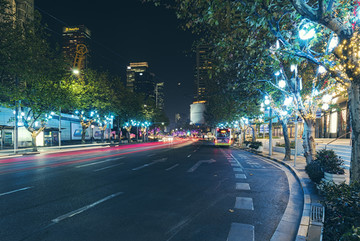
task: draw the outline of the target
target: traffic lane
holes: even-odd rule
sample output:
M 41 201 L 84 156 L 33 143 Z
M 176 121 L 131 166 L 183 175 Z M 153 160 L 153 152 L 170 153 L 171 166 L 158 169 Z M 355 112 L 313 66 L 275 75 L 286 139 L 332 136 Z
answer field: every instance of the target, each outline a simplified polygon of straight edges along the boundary
M 0 203 L 2 207 L 9 207 L 2 211 L 0 215 L 2 221 L 2 227 L 7 231 L 0 236 L 7 237 L 5 233 L 19 234 L 19 229 L 24 233 L 28 234 L 43 227 L 49 218 L 49 214 L 63 213 L 72 208 L 67 205 L 70 204 L 76 206 L 84 205 L 109 194 L 104 190 L 116 183 L 116 188 L 112 188 L 116 190 L 120 189 L 131 192 L 127 190 L 128 184 L 124 185 L 122 179 L 129 180 L 136 179 L 136 172 L 134 172 L 128 167 L 121 173 L 119 168 L 109 169 L 113 172 L 106 172 L 106 179 L 100 174 L 96 175 L 90 169 L 80 172 L 67 166 L 62 168 L 56 168 L 56 172 L 47 170 L 39 169 L 36 171 L 36 175 L 41 177 L 39 181 L 35 183 L 31 183 L 33 189 L 22 192 L 16 193 L 0 199 Z M 134 155 L 133 160 L 129 160 L 129 164 L 133 164 L 132 161 L 140 160 L 139 155 Z M 132 184 L 136 186 L 136 182 L 132 181 Z M 18 240 L 16 237 L 12 240 Z M 47 178 L 43 177 L 47 174 Z M 135 178 L 131 178 L 132 174 Z M 10 208 L 8 204 L 12 204 Z M 26 233 L 23 229 L 27 229 Z M 97 191 L 100 194 L 96 195 Z
M 57 153 L 49 154 L 43 154 L 32 156 L 21 157 L 17 157 L 5 159 L 0 160 L 0 175 L 12 172 L 30 170 L 36 168 L 42 168 L 58 166 L 89 161 L 96 160 L 105 156 L 109 158 L 115 157 L 121 155 L 152 150 L 168 148 L 172 146 L 178 146 L 185 145 L 189 143 L 189 141 L 179 141 L 171 144 L 165 143 L 147 143 L 115 147 L 102 148 L 98 148 L 94 150 L 74 151 Z M 72 156 L 77 157 L 72 159 Z
M 227 232 L 229 232 L 230 224 L 233 223 L 249 224 L 255 226 L 255 240 L 270 240 L 279 223 L 286 208 L 289 196 L 289 191 L 287 183 L 287 179 L 285 173 L 277 167 L 252 157 L 255 161 L 252 164 L 256 162 L 258 165 L 255 169 L 239 158 L 237 158 L 242 165 L 248 165 L 245 169 L 244 167 L 246 179 L 239 179 L 235 177 L 235 172 L 229 173 L 231 182 L 226 185 L 221 187 L 230 198 L 221 200 L 219 207 L 228 207 L 225 211 L 223 210 L 213 217 L 219 217 L 228 216 L 230 219 L 227 224 Z M 192 226 L 188 226 L 182 233 L 172 240 L 201 240 L 202 232 L 197 232 Z M 231 149 L 225 148 L 215 148 L 216 149 L 212 152 L 218 156 L 222 154 L 227 155 L 227 164 L 230 169 L 239 168 L 232 164 L 233 159 L 231 155 L 234 154 Z M 238 209 L 234 207 L 237 198 L 251 198 L 254 210 Z M 216 227 L 216 221 L 205 215 L 198 217 L 198 222 L 203 224 L 202 227 L 203 232 L 211 232 L 212 229 L 217 230 L 212 226 L 207 225 L 213 221 Z M 245 184 L 249 184 L 250 190 L 236 190 L 236 183 Z M 197 153 L 204 155 L 212 149 L 207 146 L 203 146 Z M 217 238 L 216 232 L 212 235 Z M 221 173 L 221 168 L 217 171 Z M 222 240 L 214 238 L 213 240 Z M 220 173 L 214 175 L 222 175 Z M 214 214 L 217 211 L 213 210 Z
M 204 215 L 218 203 L 228 196 L 217 193 L 225 187 L 228 176 L 222 177 L 216 174 L 207 175 L 211 172 L 218 171 L 222 167 L 228 167 L 225 161 L 201 165 L 196 171 L 191 173 L 187 172 L 197 161 L 185 159 L 179 167 L 169 171 L 165 171 L 166 163 L 162 163 L 134 172 L 141 173 L 140 177 L 128 181 L 132 188 L 124 193 L 121 198 L 112 200 L 100 208 L 88 212 L 50 227 L 48 231 L 36 236 L 31 240 L 54 240 L 65 231 L 67 240 L 76 240 L 80 237 L 90 240 L 98 240 L 101 236 L 104 240 L 165 240 L 176 235 L 186 226 L 199 216 Z M 217 222 L 213 226 L 216 230 L 210 237 L 222 235 L 220 240 L 226 240 L 228 225 Z M 104 233 L 111 235 L 107 239 L 103 238 Z M 220 205 L 223 212 L 227 210 Z M 80 232 L 85 236 L 79 235 Z M 91 232 L 86 234 L 83 232 Z
M 293 223 L 292 227 L 288 226 L 294 235 L 296 235 L 297 229 L 299 227 L 301 219 L 303 204 L 303 194 L 300 183 L 296 180 L 289 183 L 287 175 L 292 175 L 291 172 L 279 164 L 270 161 L 264 157 L 260 157 L 254 154 L 243 151 L 233 151 L 233 155 L 238 156 L 247 176 L 247 180 L 254 191 L 259 192 L 266 195 L 256 195 L 254 199 L 254 208 L 258 208 L 263 217 L 268 217 L 268 220 L 265 225 L 260 224 L 255 226 L 255 232 L 256 240 L 269 240 L 272 236 L 264 236 L 263 234 L 269 233 L 273 234 L 279 223 L 288 204 L 290 191 L 289 188 L 289 184 L 291 187 L 291 193 L 295 198 L 295 196 L 300 200 L 300 204 L 295 204 L 298 208 L 297 212 L 292 213 L 292 217 Z M 278 170 L 271 173 L 266 170 L 273 169 Z M 273 175 L 281 175 L 281 178 L 273 178 Z
M 16 161 L 14 162 L 6 163 L 6 167 L 2 166 L 4 163 L 0 164 L 0 181 L 7 184 L 0 187 L 0 193 L 6 192 L 9 190 L 13 190 L 21 188 L 25 185 L 28 185 L 29 180 L 43 179 L 48 177 L 52 172 L 43 171 L 48 169 L 63 170 L 61 167 L 66 166 L 79 166 L 94 163 L 100 163 L 104 161 L 104 165 L 108 165 L 105 160 L 110 159 L 110 164 L 111 159 L 116 161 L 119 158 L 127 157 L 130 154 L 139 154 L 139 160 L 156 155 L 157 154 L 165 153 L 173 148 L 189 145 L 191 143 L 182 143 L 184 144 L 170 146 L 166 144 L 161 146 L 161 148 L 151 149 L 150 150 L 146 149 L 141 151 L 135 151 L 137 152 L 129 151 L 120 153 L 116 152 L 109 153 L 107 152 L 100 152 L 101 156 L 96 152 L 94 157 L 86 155 L 74 155 L 73 151 L 67 154 L 72 156 L 64 156 L 63 152 L 59 157 L 52 155 L 50 160 L 48 156 L 34 156 L 30 162 L 25 164 L 21 161 L 20 163 Z M 151 152 L 151 155 L 147 154 Z
M 158 152 L 154 152 L 149 156 L 149 152 L 140 152 L 118 157 L 111 159 L 100 159 L 97 161 L 83 164 L 79 164 L 64 166 L 60 166 L 56 168 L 39 168 L 29 171 L 4 175 L 0 176 L 0 180 L 3 185 L 0 190 L 0 195 L 6 193 L 27 188 L 40 187 L 43 189 L 42 193 L 50 193 L 54 190 L 60 190 L 65 193 L 70 192 L 73 185 L 79 183 L 86 183 L 88 178 L 90 184 L 94 179 L 101 178 L 101 172 L 107 169 L 111 169 L 118 170 L 121 175 L 138 166 L 157 161 L 156 159 L 161 157 L 160 161 L 165 156 Z M 13 212 L 12 208 L 21 207 L 24 205 L 13 205 L 10 209 L 6 209 L 5 212 Z M 24 194 L 28 192 L 27 190 L 23 190 Z M 0 201 L 5 199 L 4 196 Z
M 236 182 L 229 164 L 224 157 L 215 163 L 204 164 L 199 166 L 194 172 L 187 172 L 200 160 L 194 156 L 185 160 L 183 164 L 173 169 L 169 172 L 164 171 L 165 163 L 135 171 L 147 180 L 132 189 L 122 198 L 113 200 L 106 205 L 85 214 L 90 216 L 79 216 L 66 220 L 58 225 L 51 226 L 48 232 L 40 234 L 33 239 L 55 239 L 66 230 L 67 240 L 78 240 L 80 233 L 89 232 L 84 236 L 90 240 L 98 240 L 104 232 L 108 235 L 102 240 L 112 240 L 116 239 L 125 240 L 226 240 L 231 222 L 247 222 L 255 225 L 260 218 L 256 219 L 259 214 L 249 211 L 235 212 L 234 207 L 234 200 L 240 192 L 234 191 Z M 274 230 L 268 236 L 270 237 Z

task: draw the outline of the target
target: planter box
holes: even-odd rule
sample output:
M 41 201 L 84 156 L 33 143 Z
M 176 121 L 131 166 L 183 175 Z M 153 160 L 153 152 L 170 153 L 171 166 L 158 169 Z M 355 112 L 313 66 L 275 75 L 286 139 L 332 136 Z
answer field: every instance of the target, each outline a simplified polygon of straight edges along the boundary
M 345 182 L 345 174 L 333 174 L 325 172 L 324 171 L 324 176 L 323 180 L 326 182 L 331 182 L 331 181 L 335 183 L 336 184 L 340 184 L 344 182 Z

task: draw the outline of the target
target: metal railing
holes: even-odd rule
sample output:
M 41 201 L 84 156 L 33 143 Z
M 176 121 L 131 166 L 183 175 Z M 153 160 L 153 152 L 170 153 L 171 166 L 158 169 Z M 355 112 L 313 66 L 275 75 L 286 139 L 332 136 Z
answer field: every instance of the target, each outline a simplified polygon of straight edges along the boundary
M 342 137 L 351 133 L 351 132 L 352 131 L 348 132 L 340 136 L 326 144 L 324 149 L 326 150 L 328 145 L 334 142 Z

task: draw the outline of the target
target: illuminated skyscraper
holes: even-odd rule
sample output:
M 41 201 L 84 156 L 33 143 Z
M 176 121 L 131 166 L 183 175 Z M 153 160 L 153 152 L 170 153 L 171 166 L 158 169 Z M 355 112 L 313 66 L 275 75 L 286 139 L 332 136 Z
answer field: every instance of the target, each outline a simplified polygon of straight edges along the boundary
M 84 56 L 85 58 L 82 62 L 81 60 L 80 66 L 76 66 L 80 69 L 83 69 L 87 67 L 89 60 L 89 43 L 91 38 L 91 34 L 90 30 L 83 25 L 77 25 L 79 26 L 68 27 L 64 27 L 63 30 L 63 50 L 65 58 L 68 60 L 70 65 L 72 66 L 76 65 L 73 63 L 78 60 L 75 59 L 76 55 L 77 47 L 80 46 L 86 46 L 87 52 Z
M 156 107 L 161 110 L 165 109 L 164 108 L 164 82 L 161 82 L 156 84 L 155 93 L 156 103 Z
M 195 84 L 196 90 L 195 94 L 194 99 L 197 102 L 206 100 L 206 86 L 209 79 L 209 73 L 208 73 L 212 68 L 209 53 L 209 47 L 205 45 L 201 45 L 197 47 L 196 54 L 196 59 L 195 80 Z
M 130 63 L 130 64 L 127 68 L 127 82 L 126 86 L 130 91 L 138 93 L 142 93 L 151 98 L 155 101 L 155 76 L 154 74 L 149 72 L 149 67 L 147 62 L 139 62 L 135 63 Z

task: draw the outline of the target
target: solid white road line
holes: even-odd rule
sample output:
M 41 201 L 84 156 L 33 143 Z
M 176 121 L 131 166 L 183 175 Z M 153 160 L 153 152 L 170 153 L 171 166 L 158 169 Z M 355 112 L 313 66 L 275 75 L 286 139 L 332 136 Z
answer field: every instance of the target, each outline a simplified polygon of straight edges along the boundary
M 233 171 L 236 172 L 243 172 L 243 169 L 241 168 L 233 168 Z
M 114 194 L 113 194 L 102 199 L 98 201 L 86 206 L 73 211 L 58 217 L 52 220 L 53 223 L 58 223 L 65 219 L 72 217 L 85 211 L 96 206 L 97 205 L 110 199 L 120 195 L 124 193 L 123 192 L 119 192 Z
M 253 199 L 252 198 L 242 197 L 236 197 L 235 207 L 233 208 L 239 209 L 254 210 L 253 201 Z
M 113 165 L 98 169 L 94 170 L 94 172 L 95 172 L 107 169 L 118 166 L 123 164 L 125 163 L 121 163 Z
M 2 196 L 10 194 L 21 191 L 27 190 L 32 188 L 34 187 L 27 187 L 23 188 L 7 192 L 3 193 L 0 194 L 0 196 Z
M 166 169 L 164 170 L 168 171 L 171 170 L 176 167 L 180 165 L 178 164 L 177 164 L 173 165 L 173 166 Z
M 163 159 L 156 160 L 150 163 L 148 163 L 136 168 L 131 169 L 135 171 L 138 170 L 142 169 L 144 168 L 155 164 L 159 162 L 163 162 L 167 160 L 167 158 L 161 158 Z
M 250 190 L 250 187 L 248 183 L 236 183 L 236 190 Z
M 76 168 L 80 168 L 90 166 L 99 164 L 111 161 L 115 161 L 116 160 L 126 158 L 124 157 L 116 157 L 118 158 L 106 159 L 102 161 L 95 162 L 81 165 L 77 166 L 76 167 Z
M 231 228 L 228 235 L 227 241 L 252 241 L 256 240 L 253 238 L 255 237 L 254 232 L 254 226 L 247 224 L 236 223 L 232 223 L 231 226 Z
M 247 179 L 245 174 L 235 174 L 235 178 L 242 179 Z
M 155 154 L 151 154 L 146 157 L 151 157 L 157 155 Z

